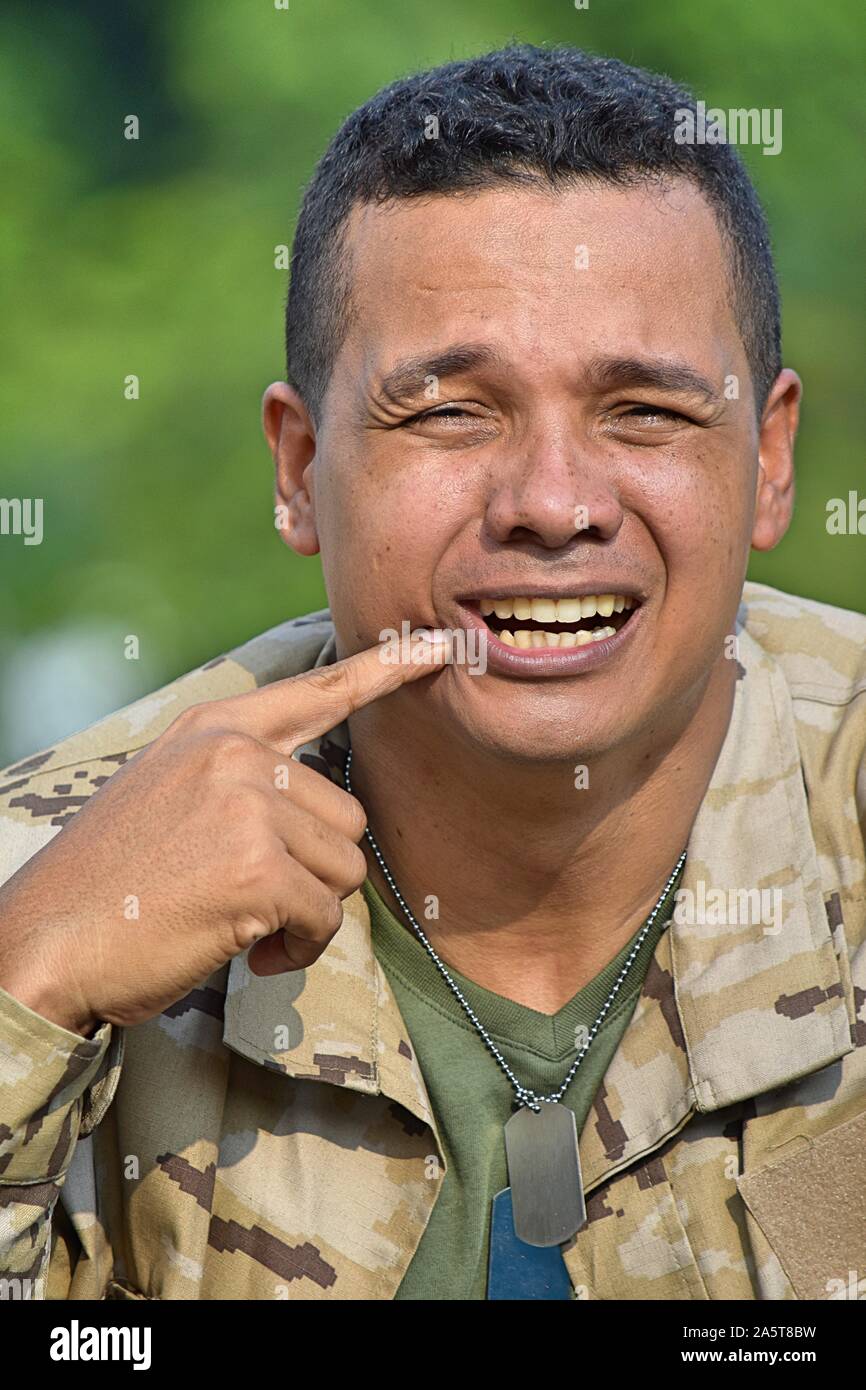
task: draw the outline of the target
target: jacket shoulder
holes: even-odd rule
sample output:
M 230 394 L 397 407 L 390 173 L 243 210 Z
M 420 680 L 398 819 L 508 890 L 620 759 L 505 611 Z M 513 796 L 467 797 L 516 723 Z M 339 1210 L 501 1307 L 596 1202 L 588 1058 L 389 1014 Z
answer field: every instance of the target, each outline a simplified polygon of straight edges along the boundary
M 0 771 L 0 884 L 47 842 L 129 756 L 158 737 L 187 706 L 243 693 L 334 659 L 333 627 L 328 609 L 322 609 L 271 628 L 80 731 Z
M 748 581 L 744 586 L 739 618 L 750 635 L 781 669 L 794 700 L 814 701 L 825 704 L 847 704 L 866 691 L 866 615 Z

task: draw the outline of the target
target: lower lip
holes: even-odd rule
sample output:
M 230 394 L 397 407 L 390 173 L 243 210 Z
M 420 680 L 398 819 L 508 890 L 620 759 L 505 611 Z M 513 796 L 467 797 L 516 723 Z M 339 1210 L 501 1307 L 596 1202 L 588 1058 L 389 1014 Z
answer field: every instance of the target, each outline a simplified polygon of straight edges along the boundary
M 517 648 L 502 642 L 474 610 L 460 605 L 464 626 L 486 633 L 487 667 L 503 675 L 526 679 L 558 678 L 590 672 L 604 665 L 620 653 L 639 624 L 644 604 L 631 611 L 631 617 L 614 635 L 573 648 Z

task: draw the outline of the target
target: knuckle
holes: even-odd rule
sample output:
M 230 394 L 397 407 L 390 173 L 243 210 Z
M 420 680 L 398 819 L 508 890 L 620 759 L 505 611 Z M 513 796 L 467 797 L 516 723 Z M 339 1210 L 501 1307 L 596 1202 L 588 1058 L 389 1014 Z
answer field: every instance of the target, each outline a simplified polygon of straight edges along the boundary
M 284 868 L 282 855 L 278 855 L 272 845 L 255 837 L 247 847 L 236 855 L 233 866 L 234 888 L 246 898 L 251 900 L 275 882 L 276 873 Z
M 355 796 L 348 793 L 343 793 L 346 797 L 346 807 L 349 832 L 354 840 L 359 840 L 367 828 L 367 816 L 363 806 Z
M 206 727 L 207 719 L 206 712 L 209 707 L 201 702 L 187 707 L 178 713 L 166 731 L 168 733 L 175 732 L 185 734 L 198 732 Z
M 284 927 L 294 939 L 302 940 L 321 951 L 342 923 L 343 915 L 343 905 L 340 896 L 319 880 L 296 884 L 282 915 Z
M 208 771 L 214 775 L 227 770 L 236 771 L 242 767 L 248 767 L 259 749 L 256 741 L 246 734 L 236 730 L 200 725 L 198 731 L 198 750 Z
M 213 756 L 217 757 L 222 761 L 233 759 L 247 759 L 257 747 L 256 741 L 246 734 L 236 730 L 226 729 L 213 729 L 208 736 L 208 741 Z
M 350 673 L 351 669 L 339 663 L 336 663 L 317 668 L 314 679 L 317 687 L 324 692 L 343 698 L 351 693 L 353 686 Z
M 338 893 L 321 884 L 321 891 L 313 895 L 314 899 L 309 906 L 310 918 L 316 925 L 316 934 L 321 935 L 323 929 L 329 940 L 342 923 L 343 917 L 343 905 L 342 900 Z
M 252 835 L 257 838 L 258 828 L 267 815 L 267 798 L 258 787 L 244 782 L 230 781 L 218 786 L 218 793 L 215 799 L 215 807 L 223 823 L 235 828 L 245 837 Z
M 359 888 L 367 878 L 367 863 L 365 855 L 359 846 L 352 843 L 348 857 L 347 873 L 353 890 Z

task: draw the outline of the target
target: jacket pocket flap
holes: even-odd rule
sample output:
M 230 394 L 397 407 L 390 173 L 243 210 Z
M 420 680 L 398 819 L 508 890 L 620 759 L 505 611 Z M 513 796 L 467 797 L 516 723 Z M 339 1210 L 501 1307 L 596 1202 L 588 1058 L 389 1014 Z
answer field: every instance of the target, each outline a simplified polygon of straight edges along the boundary
M 799 1299 L 866 1298 L 866 1112 L 808 1141 L 796 1153 L 736 1179 L 739 1192 L 778 1257 Z

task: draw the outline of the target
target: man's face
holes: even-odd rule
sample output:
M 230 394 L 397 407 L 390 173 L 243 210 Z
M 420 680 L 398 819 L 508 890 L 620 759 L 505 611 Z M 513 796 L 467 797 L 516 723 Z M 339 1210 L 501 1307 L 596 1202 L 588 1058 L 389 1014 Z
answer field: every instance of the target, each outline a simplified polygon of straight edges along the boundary
M 534 762 L 595 753 L 663 729 L 695 704 L 733 629 L 755 518 L 759 439 L 749 369 L 727 294 L 724 254 L 713 213 L 689 183 L 679 183 L 660 190 L 584 185 L 557 194 L 510 188 L 355 209 L 351 220 L 353 324 L 336 360 L 311 465 L 305 474 L 341 657 L 375 644 L 386 627 L 486 628 L 483 599 L 624 597 L 633 603 L 610 616 L 558 625 L 543 608 L 541 621 L 487 616 L 494 631 L 528 629 L 575 633 L 574 645 L 522 647 L 491 636 L 484 675 L 458 661 L 396 695 L 459 742 Z M 466 345 L 484 351 L 476 361 L 382 389 L 385 378 L 410 359 L 429 359 Z M 575 634 L 611 625 L 616 636 L 586 641 Z

